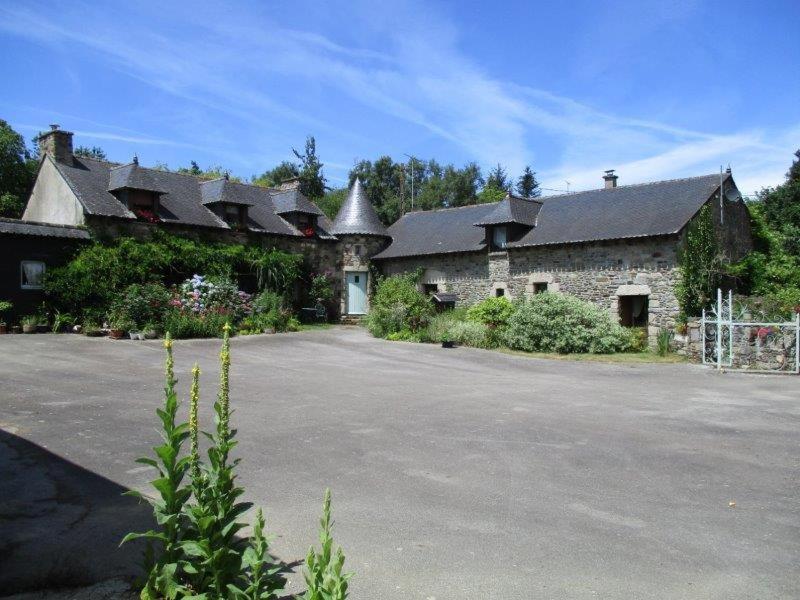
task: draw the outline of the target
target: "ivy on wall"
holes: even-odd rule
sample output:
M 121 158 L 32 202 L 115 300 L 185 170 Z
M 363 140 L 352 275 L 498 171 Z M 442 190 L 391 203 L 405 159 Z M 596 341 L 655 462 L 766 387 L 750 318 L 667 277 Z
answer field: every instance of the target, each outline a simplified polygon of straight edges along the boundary
M 678 261 L 680 280 L 675 288 L 682 318 L 697 316 L 712 302 L 723 276 L 723 264 L 710 206 L 705 204 L 688 226 L 684 243 L 678 252 Z

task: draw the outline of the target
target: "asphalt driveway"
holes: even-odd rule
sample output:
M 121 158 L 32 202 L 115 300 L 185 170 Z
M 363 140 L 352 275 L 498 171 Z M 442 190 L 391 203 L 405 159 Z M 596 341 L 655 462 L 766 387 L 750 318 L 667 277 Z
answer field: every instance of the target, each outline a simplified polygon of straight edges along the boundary
M 691 365 L 620 365 L 539 360 L 471 349 L 453 349 L 375 340 L 356 327 L 233 340 L 232 396 L 239 436 L 240 476 L 251 500 L 264 507 L 278 557 L 295 566 L 314 541 L 324 487 L 332 487 L 337 540 L 346 550 L 354 600 L 430 599 L 631 598 L 719 599 L 800 597 L 800 378 L 720 374 Z M 35 587 L 37 577 L 95 580 L 130 573 L 130 555 L 115 548 L 121 533 L 140 526 L 147 513 L 118 494 L 126 488 L 147 490 L 148 472 L 132 461 L 156 442 L 154 410 L 161 400 L 163 352 L 161 344 L 54 335 L 0 336 L 0 589 Z M 200 362 L 205 424 L 210 427 L 210 408 L 216 389 L 218 340 L 175 343 L 180 390 L 188 392 L 190 364 Z M 294 590 L 302 589 L 300 573 L 290 576 Z

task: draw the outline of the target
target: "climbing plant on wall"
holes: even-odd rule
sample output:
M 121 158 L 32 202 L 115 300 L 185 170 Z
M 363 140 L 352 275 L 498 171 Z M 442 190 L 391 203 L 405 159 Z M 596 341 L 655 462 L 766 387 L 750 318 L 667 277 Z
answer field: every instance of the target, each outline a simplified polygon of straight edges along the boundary
M 704 205 L 688 226 L 683 244 L 679 251 L 678 258 L 680 280 L 675 289 L 682 317 L 698 316 L 704 308 L 713 300 L 723 272 L 718 239 L 714 226 L 710 205 Z

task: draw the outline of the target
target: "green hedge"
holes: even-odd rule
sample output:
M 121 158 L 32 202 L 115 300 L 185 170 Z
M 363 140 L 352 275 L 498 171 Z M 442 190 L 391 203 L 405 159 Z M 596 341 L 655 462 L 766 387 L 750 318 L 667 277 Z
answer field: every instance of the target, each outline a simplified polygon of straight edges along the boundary
M 418 273 L 398 275 L 379 280 L 376 286 L 376 290 L 371 302 L 370 312 L 366 320 L 367 327 L 374 336 L 386 338 L 390 335 L 406 331 L 414 333 L 426 327 L 434 312 L 433 306 L 429 298 L 417 289 Z
M 118 295 L 132 284 L 160 283 L 167 286 L 179 283 L 195 274 L 228 278 L 245 288 L 270 289 L 284 295 L 291 295 L 295 282 L 303 276 L 303 256 L 272 249 L 266 249 L 255 245 L 227 244 L 219 242 L 202 242 L 157 231 L 151 240 L 144 241 L 126 237 L 107 242 L 97 241 L 79 251 L 67 265 L 49 270 L 45 277 L 44 287 L 53 308 L 86 318 L 102 318 Z

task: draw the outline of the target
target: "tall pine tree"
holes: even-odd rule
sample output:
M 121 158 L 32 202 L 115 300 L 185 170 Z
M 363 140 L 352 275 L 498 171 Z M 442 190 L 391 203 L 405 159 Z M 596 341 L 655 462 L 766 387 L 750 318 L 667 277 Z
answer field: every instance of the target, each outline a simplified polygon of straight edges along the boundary
M 531 170 L 530 166 L 526 166 L 524 172 L 518 179 L 516 186 L 516 190 L 519 196 L 526 198 L 535 198 L 541 195 L 539 184 L 535 177 L 536 173 Z

